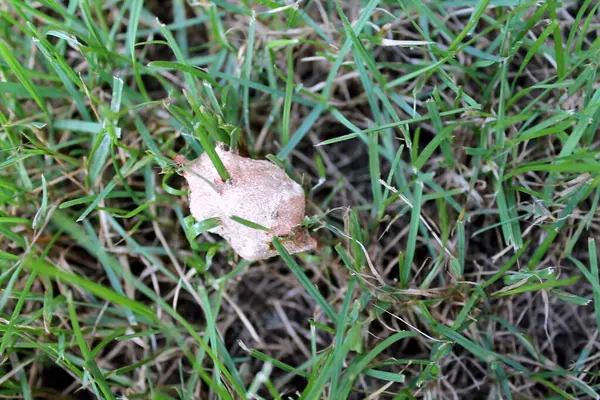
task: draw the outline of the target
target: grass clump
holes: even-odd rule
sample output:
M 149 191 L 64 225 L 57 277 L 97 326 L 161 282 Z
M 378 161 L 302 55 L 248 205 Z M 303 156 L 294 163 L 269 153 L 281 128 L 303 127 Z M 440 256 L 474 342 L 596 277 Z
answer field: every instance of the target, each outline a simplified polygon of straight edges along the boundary
M 173 1 L 13 0 L 0 4 L 0 395 L 8 398 L 303 399 L 598 398 L 600 299 L 597 246 L 600 171 L 597 134 L 600 122 L 598 2 L 570 2 L 526 0 L 338 1 Z M 206 232 L 219 221 L 189 219 L 186 188 L 172 156 L 216 155 L 215 143 L 222 142 L 250 157 L 271 159 L 304 185 L 308 197 L 306 226 L 319 242 L 319 250 L 291 257 L 276 237 L 272 245 L 281 256 L 261 263 L 241 261 L 224 241 Z M 217 156 L 211 158 L 225 182 L 229 175 Z

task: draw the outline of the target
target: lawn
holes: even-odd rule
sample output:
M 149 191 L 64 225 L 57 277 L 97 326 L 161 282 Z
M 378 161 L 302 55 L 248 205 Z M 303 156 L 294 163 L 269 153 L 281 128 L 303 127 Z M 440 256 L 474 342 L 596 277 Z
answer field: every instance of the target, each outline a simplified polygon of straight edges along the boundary
M 600 280 L 596 237 L 600 229 L 600 147 L 597 133 L 600 125 L 600 3 L 596 0 L 231 0 L 1 0 L 0 5 L 0 398 L 13 399 L 507 399 L 598 399 L 600 391 Z M 207 152 L 226 183 L 229 177 L 214 150 L 223 143 L 242 156 L 271 162 L 286 171 L 306 192 L 306 216 L 302 225 L 318 244 L 316 249 L 291 255 L 285 250 L 285 237 L 270 236 L 275 257 L 259 261 L 244 261 L 223 238 L 209 231 L 219 220 L 196 220 L 190 215 L 189 188 L 176 155 L 192 160 Z M 238 222 L 270 235 L 268 228 L 240 216 Z

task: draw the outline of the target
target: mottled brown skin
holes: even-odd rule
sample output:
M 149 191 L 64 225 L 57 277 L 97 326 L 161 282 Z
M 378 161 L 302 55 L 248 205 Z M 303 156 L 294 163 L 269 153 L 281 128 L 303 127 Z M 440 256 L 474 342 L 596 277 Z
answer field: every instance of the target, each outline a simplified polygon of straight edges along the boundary
M 231 177 L 227 182 L 223 182 L 206 153 L 192 163 L 179 155 L 174 158 L 175 162 L 184 166 L 184 175 L 190 186 L 190 210 L 195 219 L 199 221 L 209 218 L 218 217 L 222 223 L 211 231 L 224 237 L 241 257 L 248 260 L 259 260 L 276 256 L 277 252 L 271 246 L 272 236 L 283 237 L 282 243 L 289 253 L 295 253 L 316 248 L 316 242 L 306 231 L 298 228 L 305 216 L 305 198 L 303 188 L 287 176 L 284 170 L 267 161 L 249 159 L 218 146 L 216 150 Z M 268 231 L 252 228 L 233 220 L 232 216 L 239 217 L 268 228 Z

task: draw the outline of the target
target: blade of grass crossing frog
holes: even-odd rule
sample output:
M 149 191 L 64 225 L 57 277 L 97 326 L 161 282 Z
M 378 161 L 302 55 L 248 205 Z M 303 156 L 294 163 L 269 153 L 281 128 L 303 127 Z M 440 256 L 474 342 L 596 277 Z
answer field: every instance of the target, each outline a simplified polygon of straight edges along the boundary
M 196 245 L 195 238 L 204 232 L 219 226 L 220 222 L 217 218 L 211 218 L 201 221 L 196 222 L 192 216 L 189 216 L 184 219 L 184 224 L 186 237 L 190 243 L 193 249 Z
M 254 10 L 249 23 L 247 37 L 246 51 L 243 68 L 243 78 L 250 81 L 253 67 L 254 49 L 256 21 Z M 250 94 L 249 96 L 250 88 L 244 84 L 243 89 L 243 115 L 246 132 L 246 136 L 249 143 L 249 149 L 254 149 L 254 136 L 252 133 L 250 123 Z M 283 118 L 284 128 L 286 123 L 285 118 L 285 108 L 284 111 L 284 120 Z M 287 85 L 286 87 L 286 101 L 287 99 Z M 282 143 L 285 145 L 287 141 Z M 288 69 L 289 67 L 289 61 L 288 63 Z M 289 125 L 289 120 L 287 122 Z
M 240 224 L 250 228 L 265 231 L 270 231 L 270 229 L 259 224 L 240 217 L 233 215 L 230 218 L 234 221 Z
M 419 231 L 419 227 L 421 214 L 421 201 L 424 185 L 421 180 L 417 180 L 414 190 L 412 202 L 412 209 L 410 222 L 409 235 L 407 240 L 404 263 L 401 273 L 400 282 L 402 287 L 406 288 L 409 282 L 412 270 L 412 266 L 416 245 L 417 236 Z
M 28 76 L 26 71 L 20 62 L 16 59 L 14 50 L 10 48 L 5 40 L 0 39 L 0 55 L 8 65 L 11 71 L 18 79 L 29 94 L 47 117 L 50 115 L 45 103 L 38 93 L 39 91 Z
M 321 308 L 329 318 L 336 322 L 337 319 L 337 315 L 331 306 L 314 285 L 293 258 L 282 245 L 278 237 L 273 237 L 273 245 L 283 259 L 294 275 L 304 287 L 308 293 Z
M 115 399 L 115 398 L 108 385 L 104 377 L 91 354 L 80 327 L 73 301 L 71 291 L 69 291 L 67 295 L 67 300 L 71 322 L 72 330 L 81 352 L 85 361 L 86 368 L 88 369 L 94 379 L 93 384 L 97 384 L 106 399 Z
M 196 136 L 200 142 L 203 148 L 206 152 L 208 156 L 218 173 L 221 178 L 224 182 L 230 179 L 230 175 L 216 151 L 214 143 L 210 140 L 207 133 L 205 129 L 201 124 L 197 123 L 195 127 L 194 126 Z

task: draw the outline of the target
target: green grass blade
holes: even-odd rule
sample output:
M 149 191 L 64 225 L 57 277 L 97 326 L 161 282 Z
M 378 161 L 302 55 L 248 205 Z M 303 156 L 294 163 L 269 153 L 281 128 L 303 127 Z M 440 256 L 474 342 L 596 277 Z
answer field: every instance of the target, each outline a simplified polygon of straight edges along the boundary
M 409 283 L 411 275 L 414 256 L 421 215 L 421 201 L 424 185 L 422 181 L 417 180 L 413 194 L 412 205 L 409 234 L 407 242 L 403 265 L 400 278 L 400 283 L 402 287 L 407 287 Z
M 273 237 L 273 245 L 283 259 L 286 264 L 294 275 L 317 304 L 330 319 L 337 322 L 337 315 L 327 300 L 323 297 L 319 291 L 306 275 L 293 258 L 282 245 L 280 239 L 276 237 Z

